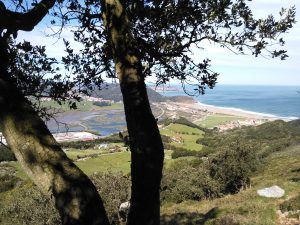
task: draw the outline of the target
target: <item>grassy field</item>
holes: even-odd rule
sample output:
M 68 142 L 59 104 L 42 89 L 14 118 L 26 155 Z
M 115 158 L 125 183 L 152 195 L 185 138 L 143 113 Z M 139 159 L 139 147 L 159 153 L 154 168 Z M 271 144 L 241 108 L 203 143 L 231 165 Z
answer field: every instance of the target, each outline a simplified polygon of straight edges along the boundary
M 160 133 L 167 136 L 171 137 L 175 140 L 170 144 L 177 147 L 181 147 L 190 150 L 200 151 L 202 149 L 202 145 L 196 144 L 196 140 L 203 136 L 204 132 L 196 128 L 193 128 L 185 125 L 177 124 L 171 124 L 160 130 Z
M 225 197 L 212 200 L 199 201 L 190 201 L 179 204 L 167 204 L 162 207 L 162 211 L 164 224 L 173 224 L 169 221 L 176 221 L 176 224 L 197 224 L 210 225 L 214 224 L 231 225 L 237 224 L 250 225 L 278 225 L 276 212 L 279 208 L 279 205 L 285 200 L 300 194 L 300 177 L 299 173 L 300 167 L 300 146 L 295 146 L 289 148 L 286 150 L 271 156 L 262 171 L 251 178 L 252 187 L 237 194 L 225 196 Z M 284 189 L 286 193 L 284 197 L 279 199 L 270 199 L 258 196 L 256 192 L 258 189 L 272 186 L 277 185 Z
M 96 172 L 113 172 L 111 173 L 120 172 L 126 174 L 130 173 L 130 162 L 131 164 L 130 156 L 130 152 L 124 152 L 108 153 L 102 150 L 89 149 L 85 150 L 80 150 L 72 149 L 67 151 L 67 156 L 73 160 L 77 160 L 78 158 L 77 156 L 83 157 L 87 157 L 92 156 L 84 160 L 80 160 L 75 162 L 75 163 L 82 171 L 88 175 L 90 175 Z M 179 159 L 171 159 L 172 150 L 165 150 L 165 167 L 169 167 L 172 163 L 179 160 L 190 159 L 194 159 L 194 157 L 182 157 Z M 9 164 L 15 168 L 16 168 L 18 177 L 24 180 L 28 180 L 29 178 L 23 170 L 18 162 L 10 162 Z
M 122 172 L 127 175 L 130 171 L 130 152 L 119 152 L 121 153 L 117 153 L 102 155 L 94 158 L 90 158 L 82 161 L 77 161 L 75 164 L 88 175 L 90 175 L 95 172 Z
M 243 120 L 246 118 L 242 117 L 235 116 L 223 114 L 216 114 L 209 116 L 204 119 L 205 120 L 199 121 L 194 122 L 201 127 L 209 128 L 213 128 L 219 125 L 227 123 L 232 121 L 239 120 Z
M 95 172 L 110 172 L 114 173 L 117 172 L 121 172 L 125 174 L 129 174 L 130 172 L 130 162 L 131 164 L 130 156 L 130 152 L 119 152 L 121 153 L 117 153 L 101 155 L 97 157 L 88 159 L 81 161 L 77 161 L 76 164 L 79 168 L 83 170 L 87 175 L 90 175 Z M 166 149 L 165 154 L 165 166 L 168 167 L 172 162 L 177 160 L 175 160 L 171 159 L 171 155 L 172 151 Z M 186 158 L 188 157 L 183 157 Z

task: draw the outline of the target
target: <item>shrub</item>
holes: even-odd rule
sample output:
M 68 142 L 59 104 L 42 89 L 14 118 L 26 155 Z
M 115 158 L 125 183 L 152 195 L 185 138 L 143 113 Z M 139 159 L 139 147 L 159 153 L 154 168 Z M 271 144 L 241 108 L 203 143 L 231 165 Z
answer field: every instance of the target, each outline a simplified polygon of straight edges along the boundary
M 220 187 L 217 181 L 214 180 L 210 177 L 208 169 L 205 163 L 192 163 L 186 160 L 181 160 L 180 162 L 174 163 L 172 167 L 164 171 L 164 175 L 162 180 L 162 184 L 161 197 L 162 202 L 170 202 L 179 203 L 188 200 L 199 200 L 208 198 L 212 198 L 216 197 L 220 195 Z
M 245 188 L 250 184 L 250 177 L 251 173 L 257 170 L 261 160 L 258 159 L 256 151 L 250 146 L 244 146 L 236 145 L 220 151 L 211 158 L 210 163 L 210 175 L 215 179 L 219 181 L 222 186 L 222 192 L 226 194 L 229 193 L 237 193 L 240 189 Z
M 215 219 L 212 223 L 214 225 L 240 225 L 242 224 L 238 221 L 240 220 L 242 220 L 237 217 L 237 215 L 229 214 L 228 215 L 224 215 L 219 218 Z
M 285 201 L 280 205 L 280 209 L 282 212 L 295 211 L 300 210 L 300 195 L 299 195 L 295 197 Z
M 109 106 L 113 105 L 109 102 L 105 101 L 96 101 L 98 102 L 92 102 L 94 103 L 92 104 L 100 107 Z
M 15 175 L 16 173 L 16 169 L 6 163 L 1 163 L 0 166 L 0 192 L 4 192 L 12 189 L 16 186 L 21 183 L 21 180 Z
M 171 143 L 172 141 L 171 137 L 164 135 L 161 134 L 161 136 L 163 143 Z
M 212 150 L 208 148 L 204 148 L 200 151 L 186 150 L 188 149 L 182 148 L 178 148 L 178 147 L 174 149 L 171 155 L 172 159 L 174 159 L 182 157 L 192 156 L 199 157 L 206 157 L 213 152 Z
M 12 175 L 7 174 L 3 175 L 0 174 L 0 193 L 3 192 L 13 189 L 18 183 L 19 182 L 21 182 L 21 180 L 16 177 Z
M 11 191 L 7 192 L 3 200 L 0 204 L 0 224 L 5 225 L 9 225 L 13 224 L 18 225 L 54 225 L 61 224 L 58 212 L 56 210 L 52 201 L 48 197 L 43 195 L 33 184 L 27 184 L 20 187 L 16 188 Z
M 197 151 L 187 150 L 183 148 L 177 148 L 174 150 L 173 151 L 171 155 L 172 159 L 180 158 L 181 157 L 194 156 L 198 156 L 199 152 Z
M 118 209 L 121 203 L 125 202 L 129 200 L 130 192 L 130 177 L 126 176 L 121 173 L 96 173 L 91 176 L 91 179 L 95 185 L 104 203 L 108 216 L 111 220 L 112 224 L 118 223 Z
M 53 201 L 48 197 L 42 194 L 34 184 L 28 183 L 5 193 L 4 197 L 0 200 L 0 225 L 9 225 L 13 224 L 18 225 L 56 225 L 61 224 L 59 215 L 56 209 L 55 209 Z M 130 178 L 120 173 L 115 174 L 109 173 L 98 173 L 92 175 L 91 179 L 95 185 L 104 203 L 107 212 L 112 224 L 117 224 L 118 222 L 117 212 L 119 207 L 122 202 L 128 201 L 130 194 Z
M 16 159 L 12 151 L 6 147 L 5 147 L 1 145 L 0 146 L 0 162 L 5 161 L 16 161 Z

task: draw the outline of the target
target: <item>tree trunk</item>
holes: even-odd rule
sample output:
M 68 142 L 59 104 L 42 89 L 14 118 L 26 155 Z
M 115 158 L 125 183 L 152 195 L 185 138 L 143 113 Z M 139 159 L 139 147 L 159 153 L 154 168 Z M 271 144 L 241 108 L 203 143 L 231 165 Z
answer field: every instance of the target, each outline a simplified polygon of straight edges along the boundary
M 146 91 L 146 87 L 144 81 L 133 83 L 134 84 L 121 81 L 121 88 L 123 95 L 125 110 L 127 125 L 130 139 L 131 159 L 131 170 L 132 184 L 131 207 L 129 211 L 128 220 L 128 225 L 136 225 L 140 224 L 153 225 L 159 224 L 160 216 L 160 184 L 162 173 L 164 155 L 162 142 L 156 121 L 151 111 Z
M 131 206 L 129 212 L 127 223 L 129 225 L 158 225 L 160 222 L 160 183 L 162 176 L 164 153 L 163 145 L 156 121 L 152 113 L 147 95 L 141 62 L 138 56 L 138 52 L 134 46 L 134 41 L 130 33 L 130 29 L 129 22 L 122 4 L 117 0 L 106 0 L 104 19 L 109 40 L 112 46 L 113 55 L 117 74 L 119 79 L 124 103 L 127 126 L 130 140 L 131 158 L 131 169 L 132 185 Z
M 5 137 L 10 148 L 14 153 L 18 161 L 24 170 L 43 193 L 51 196 L 54 200 L 64 225 L 108 225 L 109 223 L 103 205 L 102 201 L 95 187 L 88 177 L 69 159 L 55 140 L 44 123 L 33 109 L 28 101 L 14 85 L 10 80 L 7 71 L 7 66 L 9 62 L 6 42 L 1 39 L 0 48 L 0 121 L 1 129 Z

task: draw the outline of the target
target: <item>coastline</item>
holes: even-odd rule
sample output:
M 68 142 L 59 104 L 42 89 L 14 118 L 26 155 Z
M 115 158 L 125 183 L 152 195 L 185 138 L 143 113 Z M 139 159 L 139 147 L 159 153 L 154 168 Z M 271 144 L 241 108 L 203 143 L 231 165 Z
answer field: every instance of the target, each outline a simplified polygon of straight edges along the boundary
M 300 118 L 294 117 L 282 117 L 270 114 L 255 112 L 245 110 L 236 108 L 222 107 L 205 104 L 202 103 L 198 101 L 194 100 L 194 102 L 168 102 L 167 104 L 173 107 L 175 107 L 179 110 L 183 111 L 198 110 L 209 113 L 214 114 L 222 114 L 235 116 L 242 117 L 249 119 L 265 120 L 269 121 L 280 120 L 289 121 L 298 119 Z
M 277 120 L 281 120 L 288 121 L 299 119 L 298 117 L 289 117 L 279 116 L 271 114 L 258 112 L 251 111 L 238 108 L 228 107 L 215 106 L 201 103 L 202 102 L 197 102 L 197 103 L 201 109 L 204 108 L 208 109 L 207 110 L 212 112 L 225 114 L 239 116 L 252 118 L 257 119 Z
M 180 98 L 173 101 L 168 101 L 157 103 L 151 103 L 155 106 L 160 109 L 157 112 L 156 118 L 174 118 L 182 116 L 188 119 L 193 122 L 204 120 L 208 117 L 213 115 L 220 116 L 231 116 L 237 118 L 225 123 L 223 123 L 217 126 L 220 130 L 225 130 L 244 125 L 258 125 L 265 122 L 277 120 L 291 121 L 300 118 L 292 117 L 282 117 L 270 114 L 249 111 L 241 109 L 236 108 L 222 107 L 212 105 L 204 104 L 192 98 L 187 98 L 185 95 L 184 98 Z M 91 140 L 104 137 L 91 134 L 86 132 L 88 127 L 82 125 L 82 117 L 87 118 L 98 116 L 98 112 L 102 112 L 103 111 L 93 111 L 91 116 L 90 112 L 71 113 L 70 118 L 63 122 L 73 122 L 74 120 L 79 121 L 79 125 L 84 128 L 82 131 L 72 132 L 61 132 L 54 134 L 54 135 L 58 142 L 67 141 L 81 140 L 82 141 L 87 140 Z

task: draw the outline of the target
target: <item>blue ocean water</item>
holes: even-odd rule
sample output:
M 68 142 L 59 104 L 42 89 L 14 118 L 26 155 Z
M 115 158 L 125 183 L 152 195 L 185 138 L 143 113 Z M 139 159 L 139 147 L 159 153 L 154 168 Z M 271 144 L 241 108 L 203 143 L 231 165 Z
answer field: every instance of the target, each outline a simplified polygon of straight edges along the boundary
M 280 117 L 291 117 L 295 119 L 300 117 L 300 86 L 257 86 L 235 85 L 218 85 L 213 89 L 207 89 L 205 95 L 196 96 L 195 99 L 201 103 L 220 107 L 233 108 L 245 111 L 249 111 L 259 113 L 277 116 Z M 183 91 L 171 92 L 160 93 L 168 96 L 173 95 L 184 95 Z

